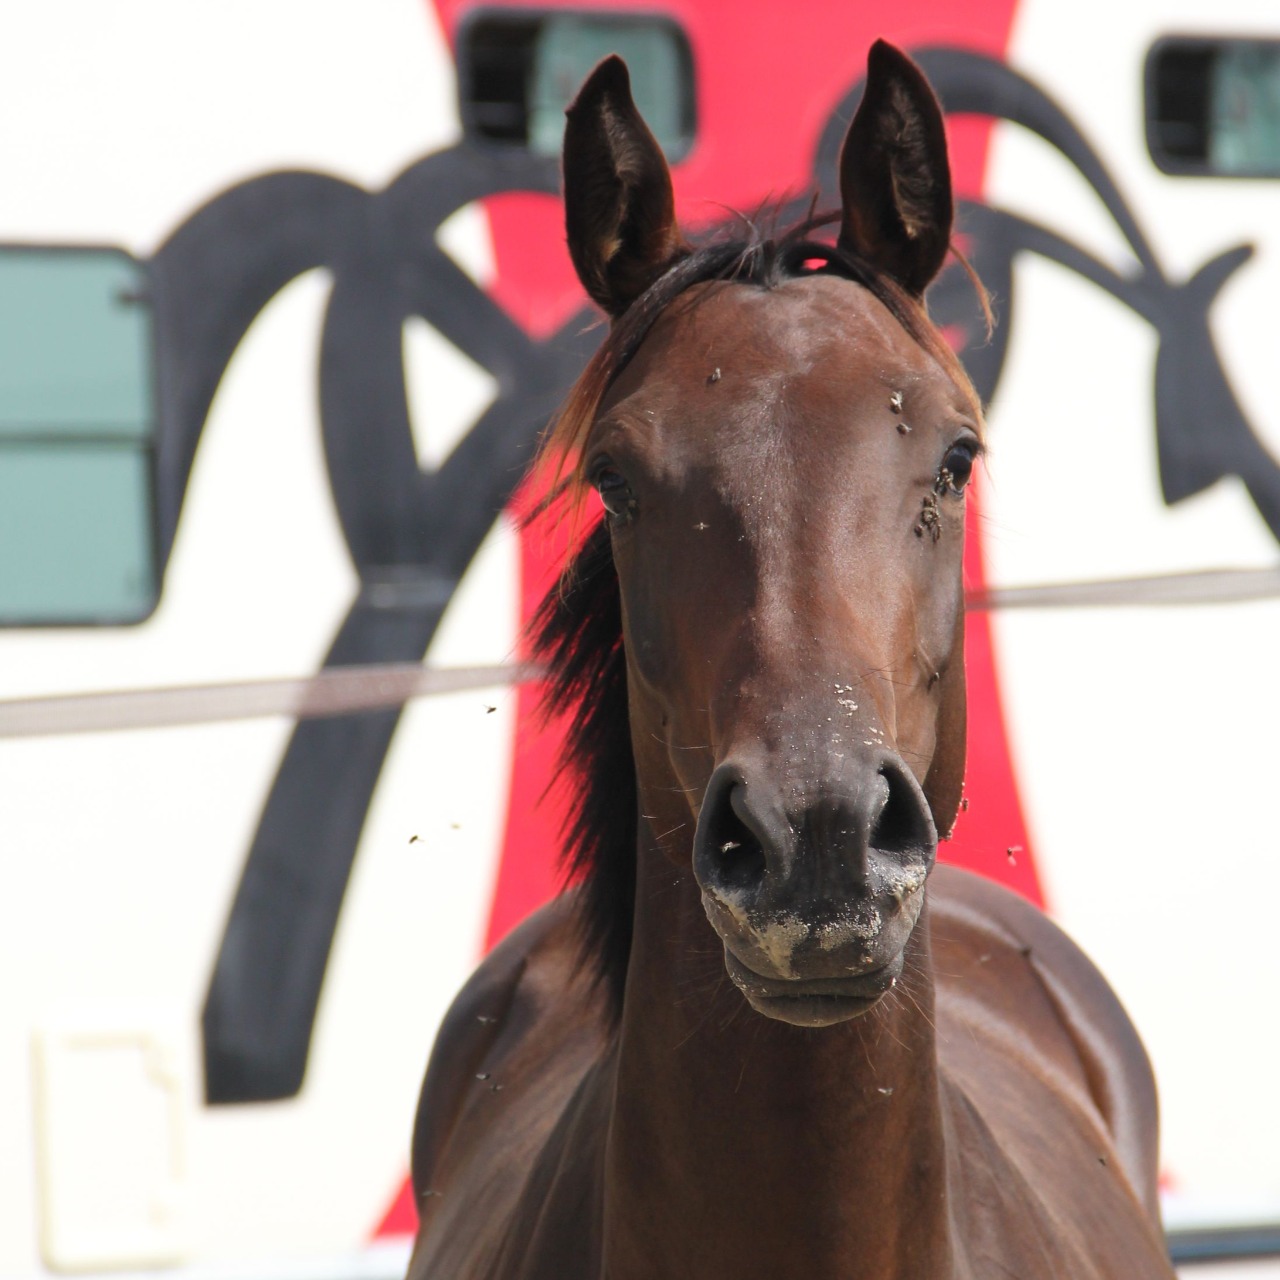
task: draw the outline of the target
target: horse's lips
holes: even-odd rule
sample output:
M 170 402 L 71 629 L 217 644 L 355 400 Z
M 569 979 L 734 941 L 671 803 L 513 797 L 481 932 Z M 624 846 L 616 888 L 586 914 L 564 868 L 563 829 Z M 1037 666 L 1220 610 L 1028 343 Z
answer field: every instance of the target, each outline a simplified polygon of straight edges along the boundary
M 767 978 L 744 965 L 730 949 L 725 947 L 725 964 L 729 976 L 758 1011 L 788 1021 L 802 1022 L 806 1025 L 818 1025 L 847 1019 L 871 1007 L 895 984 L 902 970 L 904 959 L 903 953 L 871 971 L 846 977 L 810 979 L 781 979 Z

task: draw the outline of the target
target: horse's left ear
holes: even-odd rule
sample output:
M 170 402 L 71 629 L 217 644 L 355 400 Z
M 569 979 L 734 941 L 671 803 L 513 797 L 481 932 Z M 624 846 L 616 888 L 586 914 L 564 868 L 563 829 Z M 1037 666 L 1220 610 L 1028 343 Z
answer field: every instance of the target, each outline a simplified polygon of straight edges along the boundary
M 661 149 L 633 102 L 626 64 L 614 54 L 595 67 L 566 113 L 563 164 L 568 247 L 579 278 L 590 296 L 615 319 L 687 249 L 676 224 L 671 176 Z
M 870 49 L 864 94 L 844 143 L 839 167 L 843 214 L 839 245 L 869 260 L 918 298 L 940 270 L 949 246 L 954 211 L 942 110 L 922 71 L 897 48 L 880 39 Z

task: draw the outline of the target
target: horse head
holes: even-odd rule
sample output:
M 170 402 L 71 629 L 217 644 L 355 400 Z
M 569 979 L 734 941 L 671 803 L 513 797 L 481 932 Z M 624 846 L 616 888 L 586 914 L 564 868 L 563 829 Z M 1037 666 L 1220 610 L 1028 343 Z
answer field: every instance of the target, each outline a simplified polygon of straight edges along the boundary
M 691 865 L 730 977 L 757 1011 L 785 1022 L 821 1027 L 867 1011 L 900 977 L 924 901 L 926 879 L 959 805 L 964 763 L 962 550 L 966 483 L 981 449 L 981 410 L 967 378 L 923 310 L 922 293 L 941 268 L 950 243 L 952 200 L 940 109 L 918 68 L 882 42 L 871 51 L 867 90 L 841 150 L 839 233 L 835 246 L 810 237 L 815 221 L 775 240 L 690 248 L 676 226 L 670 175 L 660 150 L 632 103 L 625 66 L 615 57 L 597 67 L 567 114 L 565 180 L 569 247 L 583 285 L 613 319 L 611 332 L 552 434 L 551 444 L 573 457 L 575 478 L 598 492 L 618 588 L 631 743 L 639 792 L 639 855 Z

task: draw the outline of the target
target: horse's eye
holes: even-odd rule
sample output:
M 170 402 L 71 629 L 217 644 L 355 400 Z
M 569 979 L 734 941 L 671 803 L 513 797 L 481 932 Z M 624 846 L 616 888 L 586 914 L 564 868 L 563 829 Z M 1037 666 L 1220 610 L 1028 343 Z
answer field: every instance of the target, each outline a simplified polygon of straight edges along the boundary
M 952 446 L 945 458 L 939 473 L 939 492 L 948 489 L 954 493 L 960 493 L 968 483 L 971 477 L 976 454 L 976 450 L 973 444 L 965 440 Z
M 613 468 L 605 466 L 596 471 L 592 478 L 592 482 L 597 491 L 608 514 L 616 520 L 626 520 L 634 514 L 636 506 L 635 499 L 630 486 L 620 472 Z

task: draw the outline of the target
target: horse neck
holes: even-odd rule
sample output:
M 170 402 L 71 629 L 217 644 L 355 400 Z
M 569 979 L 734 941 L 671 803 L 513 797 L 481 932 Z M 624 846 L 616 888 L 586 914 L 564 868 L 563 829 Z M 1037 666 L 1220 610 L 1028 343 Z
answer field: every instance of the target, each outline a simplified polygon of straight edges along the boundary
M 651 801 L 663 788 L 643 786 L 634 939 L 620 1030 L 617 1084 L 609 1133 L 605 1195 L 606 1275 L 612 1280 L 695 1275 L 702 1280 L 790 1275 L 856 1277 L 951 1274 L 946 1159 L 932 1019 L 933 988 L 925 920 L 916 929 L 903 982 L 866 1016 L 834 1027 L 812 1031 L 773 1021 L 754 1013 L 726 976 L 720 943 L 706 919 L 692 872 L 656 852 L 656 835 L 691 819 L 687 808 Z

